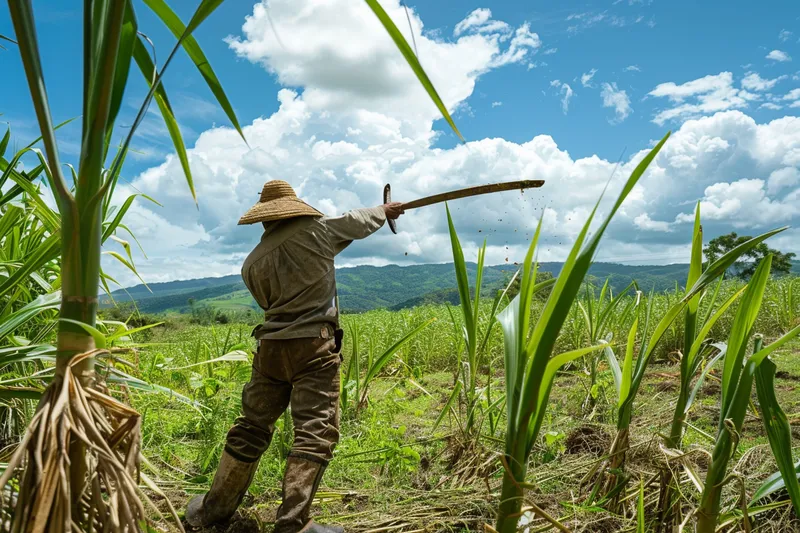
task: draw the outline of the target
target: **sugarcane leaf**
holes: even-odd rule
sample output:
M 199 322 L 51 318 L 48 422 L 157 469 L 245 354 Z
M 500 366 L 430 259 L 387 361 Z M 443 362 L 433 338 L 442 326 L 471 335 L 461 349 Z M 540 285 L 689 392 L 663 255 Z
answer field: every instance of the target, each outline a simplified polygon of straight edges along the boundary
M 432 426 L 431 433 L 435 432 L 438 427 L 441 423 L 445 417 L 451 410 L 453 406 L 457 400 L 462 387 L 462 381 L 458 379 L 454 388 L 441 412 Z
M 611 301 L 601 313 L 597 322 L 597 335 L 603 335 L 603 329 L 605 325 L 612 316 L 616 309 L 623 300 L 622 296 L 636 286 L 636 282 L 634 280 L 619 293 L 616 298 Z M 629 305 L 636 305 L 635 301 L 629 303 Z M 624 311 L 623 316 L 627 314 Z M 606 283 L 608 283 L 607 279 Z
M 786 484 L 784 480 L 782 472 L 780 470 L 770 475 L 756 491 L 751 500 L 751 505 L 758 501 L 763 499 L 785 488 Z M 794 463 L 792 474 L 796 480 L 800 480 L 800 460 Z
M 222 0 L 202 0 L 191 19 L 185 30 L 170 53 L 160 71 L 153 78 L 151 82 L 148 78 L 150 89 L 129 129 L 128 134 L 119 149 L 121 155 L 126 154 L 128 150 L 134 134 L 144 118 L 150 103 L 160 86 L 165 72 L 183 42 L 222 2 Z M 124 157 L 117 156 L 107 174 L 111 177 L 103 187 L 110 188 L 118 176 Z M 134 47 L 134 58 L 138 62 L 142 54 L 137 52 L 139 45 L 144 46 L 138 38 L 137 43 Z M 170 132 L 175 145 L 175 129 L 177 129 L 177 123 L 173 124 L 167 123 L 168 129 L 172 128 Z M 195 200 L 196 196 L 191 178 L 187 175 L 190 189 Z M 153 73 L 154 69 L 144 69 L 148 73 Z M 180 158 L 181 152 L 180 148 L 176 147 Z M 179 144 L 182 145 L 182 138 Z
M 695 487 L 697 489 L 698 493 L 702 493 L 704 490 L 704 483 L 702 478 L 697 472 L 694 467 L 691 463 L 687 461 L 682 464 L 687 476 L 691 482 Z
M 149 324 L 135 328 L 129 329 L 123 326 L 120 330 L 116 331 L 112 334 L 107 337 L 107 342 L 111 343 L 115 341 L 135 334 L 164 324 L 164 322 L 158 322 L 156 323 Z
M 241 137 L 245 139 L 244 135 L 232 106 L 225 93 L 220 82 L 201 48 L 193 36 L 189 35 L 183 40 L 183 48 L 202 76 L 230 121 Z M 159 17 L 176 38 L 180 38 L 186 28 L 180 19 L 164 0 L 144 0 L 145 4 Z
M 779 404 L 775 392 L 774 379 L 777 366 L 766 356 L 755 369 L 756 388 L 760 406 L 762 411 L 761 416 L 775 460 L 778 465 L 784 485 L 789 495 L 796 513 L 800 515 L 800 484 L 797 478 L 792 456 L 792 433 L 786 416 Z
M 476 269 L 476 275 L 474 300 L 472 309 L 473 313 L 473 326 L 477 328 L 480 300 L 480 296 L 486 249 L 486 240 L 484 239 L 483 245 L 478 252 L 478 259 Z M 474 334 L 478 334 L 476 330 Z
M 89 334 L 93 339 L 97 348 L 101 349 L 105 349 L 107 345 L 105 334 L 94 327 L 83 322 L 66 318 L 59 318 L 61 322 L 67 323 L 78 326 Z
M 164 394 L 194 408 L 199 411 L 202 409 L 209 409 L 200 403 L 189 398 L 169 388 L 153 383 L 149 383 L 129 375 L 113 367 L 108 367 L 108 374 L 106 378 L 108 382 L 123 384 L 128 387 L 146 392 L 155 392 Z
M 102 241 L 105 242 L 121 224 L 123 218 L 128 211 L 135 199 L 140 196 L 152 202 L 160 207 L 163 206 L 157 201 L 148 195 L 141 193 L 129 195 L 117 211 L 113 220 L 105 225 Z
M 700 202 L 698 202 L 696 208 L 689 269 L 686 286 L 688 288 L 692 287 L 702 273 L 702 256 L 703 236 L 700 215 Z M 686 308 L 684 323 L 684 337 L 683 350 L 685 351 L 691 347 L 696 337 L 698 306 L 703 292 L 698 292 L 695 296 L 690 299 Z M 684 362 L 682 359 L 682 371 L 689 361 Z
M 518 364 L 520 365 L 516 372 L 517 380 L 515 387 L 521 390 L 527 359 L 527 354 L 530 353 L 529 346 L 525 344 L 528 340 L 533 296 L 538 268 L 538 263 L 534 259 L 543 223 L 544 211 L 540 218 L 524 260 L 523 267 L 523 277 L 520 284 L 520 313 L 518 317 L 517 332 L 519 349 L 525 356 L 519 358 Z
M 518 277 L 520 270 L 518 269 L 502 291 L 498 290 L 495 296 L 489 318 L 489 323 L 485 331 L 483 339 L 479 348 L 479 351 L 483 351 L 489 340 L 494 325 L 497 321 L 497 316 L 499 308 L 508 291 Z M 549 281 L 555 281 L 554 277 L 552 280 L 546 280 Z
M 49 231 L 53 232 L 57 231 L 60 226 L 60 222 L 57 216 L 44 201 L 37 186 L 30 182 L 29 176 L 16 171 L 15 167 L 26 153 L 33 152 L 44 166 L 45 162 L 44 157 L 39 150 L 28 148 L 24 148 L 16 153 L 10 162 L 7 163 L 3 160 L 0 167 L 4 167 L 3 174 L 0 178 L 0 187 L 10 178 L 21 189 L 29 195 L 29 199 L 37 206 L 41 215 L 42 222 L 46 224 Z M 9 191 L 8 201 L 12 198 Z
M 699 361 L 696 359 L 698 354 L 705 343 L 710 331 L 715 324 L 724 314 L 728 309 L 746 290 L 746 286 L 735 292 L 706 320 L 686 357 L 688 360 L 688 375 L 693 375 Z
M 640 479 L 640 487 L 638 496 L 637 511 L 637 533 L 646 533 L 646 524 L 644 502 L 644 481 Z
M 464 339 L 469 343 L 474 342 L 470 335 L 474 330 L 474 317 L 472 307 L 472 302 L 470 296 L 468 274 L 463 252 L 456 230 L 453 223 L 449 208 L 446 203 L 446 210 L 452 250 L 457 284 L 465 328 L 468 336 Z
M 718 348 L 718 353 L 706 363 L 705 367 L 699 376 L 687 399 L 684 410 L 684 413 L 688 413 L 704 383 L 705 379 L 709 372 L 720 359 L 725 356 L 727 349 L 727 345 L 723 343 L 713 345 Z
M 390 36 L 428 94 L 444 118 L 461 141 L 465 142 L 462 136 L 443 102 L 410 46 L 400 31 L 389 16 L 385 11 L 377 0 L 365 0 L 367 4 L 379 20 Z
M 242 350 L 235 350 L 225 354 L 216 358 L 210 359 L 196 363 L 184 366 L 170 368 L 170 370 L 183 370 L 200 366 L 222 362 L 248 362 L 249 360 L 248 354 Z
M 523 409 L 517 416 L 520 420 L 526 419 L 536 407 L 542 382 L 537 377 L 543 374 L 562 327 L 572 307 L 576 295 L 592 262 L 604 232 L 621 205 L 669 138 L 669 132 L 637 165 L 626 182 L 614 205 L 605 219 L 595 231 L 584 247 L 584 243 L 594 216 L 599 206 L 599 200 L 591 212 L 564 264 L 545 306 L 540 315 L 528 344 L 528 350 L 531 354 L 526 370 L 524 396 L 522 401 Z M 529 447 L 535 438 L 528 440 Z
M 203 22 L 222 4 L 224 0 L 202 0 L 182 35 L 186 37 L 190 36 L 197 28 Z
M 724 361 L 721 387 L 722 391 L 722 412 L 726 413 L 733 400 L 733 394 L 737 387 L 742 370 L 747 344 L 760 309 L 770 272 L 772 256 L 768 255 L 761 262 L 750 280 L 737 310 L 728 340 L 728 347 Z
M 687 303 L 687 299 L 683 299 L 672 306 L 657 324 L 652 334 L 643 346 L 637 359 L 632 381 L 632 389 L 634 393 L 631 397 L 635 395 L 642 380 L 647 366 L 653 353 L 659 341 L 669 329 L 672 324 L 684 309 Z M 648 308 L 648 323 L 651 309 Z M 651 295 L 649 302 L 654 300 Z M 648 331 L 647 326 L 642 331 Z
M 622 383 L 622 372 L 615 354 L 610 346 L 606 346 L 604 349 L 604 353 L 608 362 L 614 381 L 616 390 L 620 398 L 621 397 Z
M 372 366 L 368 369 L 367 374 L 365 379 L 365 383 L 369 383 L 383 368 L 390 360 L 395 353 L 424 329 L 436 320 L 435 317 L 425 321 L 410 331 L 386 350 L 386 351 L 373 361 Z
M 0 398 L 7 400 L 14 399 L 37 400 L 41 398 L 44 389 L 40 389 L 29 387 L 0 387 Z
M 523 357 L 520 351 L 523 347 L 520 343 L 518 334 L 520 310 L 520 295 L 518 294 L 505 309 L 498 314 L 498 320 L 504 335 L 504 358 L 506 375 L 505 378 L 506 396 L 508 400 L 506 405 L 508 420 L 512 420 L 511 411 L 512 407 L 518 399 L 518 391 L 516 386 L 518 379 L 517 373 L 520 366 L 520 361 Z
M 555 379 L 556 374 L 560 368 L 569 362 L 588 354 L 602 349 L 607 346 L 604 340 L 599 344 L 562 353 L 551 358 L 546 367 L 545 373 L 542 377 L 542 383 L 538 400 L 538 405 L 534 411 L 535 415 L 533 423 L 529 425 L 527 449 L 531 449 L 538 434 L 545 416 L 546 408 L 551 390 Z
M 163 85 L 159 82 L 154 91 L 154 97 L 169 135 L 174 147 L 192 195 L 193 199 L 197 201 L 195 188 L 185 144 L 172 108 Z M 152 90 L 157 73 L 156 68 L 144 44 L 142 38 L 138 38 L 134 46 L 133 55 L 136 62 L 146 81 Z
M 623 402 L 627 399 L 631 389 L 631 384 L 633 368 L 633 362 L 638 326 L 638 318 L 634 320 L 628 335 L 626 349 L 626 354 L 622 369 L 620 392 L 617 406 L 621 406 Z
M 716 261 L 708 266 L 695 283 L 687 292 L 686 298 L 690 298 L 695 294 L 705 288 L 709 283 L 725 273 L 740 257 L 746 254 L 762 242 L 771 237 L 788 229 L 788 225 L 767 232 L 751 239 L 737 246 L 725 254 Z
M 57 258 L 60 250 L 60 237 L 57 233 L 48 237 L 33 253 L 26 257 L 24 263 L 0 284 L 0 296 L 4 295 L 14 288 L 26 278 L 45 264 Z
M 48 158 L 52 172 L 52 185 L 60 205 L 73 200 L 61 173 L 58 149 L 44 79 L 36 34 L 32 5 L 30 0 L 22 0 L 9 3 L 9 9 L 16 36 L 19 40 L 18 44 L 31 98 L 37 118 L 42 139 Z
M 3 137 L 0 141 L 0 157 L 1 159 L 4 155 L 10 140 L 10 127 L 8 127 L 6 132 Z
M 132 272 L 142 283 L 145 287 L 149 288 L 143 278 L 139 274 L 137 270 L 134 265 L 117 252 L 113 251 L 104 251 L 103 254 L 108 255 L 112 257 L 118 261 Z
M 555 284 L 558 278 L 551 278 L 537 283 L 535 283 L 532 290 L 532 294 L 535 294 Z
M 56 349 L 52 346 L 48 344 L 29 344 L 25 346 L 12 346 L 0 349 L 0 364 L 6 365 L 23 361 L 49 361 L 55 358 L 56 353 Z
M 128 79 L 134 46 L 137 40 L 137 34 L 138 26 L 130 0 L 116 0 L 125 2 L 125 13 L 121 29 L 114 73 L 109 113 L 106 126 L 105 145 L 105 155 L 107 153 L 114 127 L 122 102 Z
M 761 362 L 773 352 L 793 339 L 800 334 L 800 324 L 778 339 L 760 350 L 756 353 L 750 356 L 749 360 L 753 362 L 757 365 L 761 364 Z

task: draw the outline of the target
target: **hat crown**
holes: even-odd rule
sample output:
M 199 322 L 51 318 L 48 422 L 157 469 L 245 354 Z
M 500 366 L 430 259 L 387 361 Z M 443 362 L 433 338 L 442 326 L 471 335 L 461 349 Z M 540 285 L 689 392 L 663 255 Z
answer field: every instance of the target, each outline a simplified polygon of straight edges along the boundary
M 279 199 L 293 198 L 297 198 L 296 194 L 292 187 L 286 181 L 280 180 L 271 180 L 264 185 L 260 197 L 260 202 L 266 202 Z

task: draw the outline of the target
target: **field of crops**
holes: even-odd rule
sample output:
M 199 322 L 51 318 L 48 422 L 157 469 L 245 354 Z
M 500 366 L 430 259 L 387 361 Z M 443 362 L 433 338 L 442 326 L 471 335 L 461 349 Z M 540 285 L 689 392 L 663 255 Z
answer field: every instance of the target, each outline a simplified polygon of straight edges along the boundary
M 793 451 L 799 393 L 800 279 L 775 273 L 769 248 L 757 261 L 741 261 L 784 227 L 744 240 L 705 262 L 700 207 L 696 213 L 686 282 L 669 291 L 655 291 L 634 281 L 619 291 L 608 281 L 586 279 L 605 228 L 667 138 L 637 166 L 604 220 L 587 219 L 557 277 L 539 272 L 536 258 L 541 221 L 515 276 L 489 299 L 483 289 L 485 244 L 474 258 L 465 258 L 453 219 L 447 217 L 459 303 L 344 315 L 340 402 L 342 438 L 314 506 L 315 515 L 355 531 L 441 531 L 445 530 L 635 532 L 793 531 L 800 506 L 800 491 Z M 65 271 L 49 241 L 56 216 L 33 188 L 11 189 L 29 203 L 4 205 L 4 252 L 10 260 L 21 250 L 39 250 L 2 284 L 8 301 L 1 324 L 0 427 L 5 445 L 3 516 L 23 524 L 38 505 L 53 506 L 61 516 L 80 516 L 93 525 L 102 512 L 131 521 L 136 513 L 158 530 L 180 529 L 180 515 L 190 495 L 206 491 L 223 449 L 225 434 L 241 410 L 240 394 L 251 373 L 254 317 L 244 321 L 221 320 L 217 311 L 164 319 L 106 307 L 93 326 L 70 317 L 62 307 L 85 301 L 58 290 Z M 280 497 L 280 480 L 292 440 L 291 413 L 282 416 L 240 513 L 215 531 L 269 531 Z M 95 454 L 79 508 L 71 509 L 67 478 L 79 488 L 88 472 L 69 465 L 87 453 Z M 8 163 L 7 175 L 24 185 L 31 176 Z M 120 221 L 110 209 L 107 236 Z M 727 275 L 737 266 L 750 268 L 746 276 Z M 127 502 L 120 507 L 115 498 L 123 491 Z M 70 344 L 80 330 L 80 347 Z
M 671 291 L 653 290 L 641 279 L 619 291 L 609 279 L 590 282 L 589 273 L 606 230 L 671 135 L 625 164 L 627 178 L 612 181 L 577 230 L 555 278 L 538 269 L 542 217 L 512 279 L 487 299 L 486 241 L 474 257 L 465 258 L 456 227 L 446 207 L 458 304 L 345 315 L 339 406 L 342 438 L 314 503 L 313 515 L 355 531 L 374 533 L 459 531 L 516 532 L 669 532 L 800 531 L 800 485 L 794 447 L 800 412 L 800 280 L 789 276 L 792 256 L 766 246 L 785 226 L 753 237 L 730 234 L 725 250 L 704 241 L 700 201 L 696 207 L 686 279 Z M 192 34 L 223 2 L 202 0 L 186 24 L 163 0 L 127 1 L 87 0 L 84 5 L 81 64 L 81 141 L 75 169 L 59 148 L 58 125 L 52 119 L 31 1 L 8 2 L 15 38 L 0 35 L 19 55 L 40 136 L 21 148 L 8 129 L 0 140 L 0 530 L 20 533 L 184 531 L 180 515 L 190 495 L 206 491 L 221 455 L 225 433 L 241 410 L 240 392 L 251 374 L 253 321 L 229 320 L 251 303 L 236 280 L 231 289 L 207 288 L 216 305 L 198 311 L 183 292 L 172 295 L 177 303 L 191 307 L 192 318 L 161 319 L 101 306 L 101 288 L 111 303 L 115 280 L 100 257 L 104 254 L 138 277 L 131 242 L 139 244 L 125 220 L 134 200 L 156 200 L 118 185 L 135 131 L 155 102 L 193 200 L 196 194 L 187 146 L 162 81 L 172 59 L 182 48 L 242 142 L 246 137 L 220 82 Z M 293 436 L 291 412 L 281 417 L 246 500 L 232 521 L 211 529 L 230 533 L 269 531 L 280 498 L 279 485 Z M 466 143 L 410 44 L 377 0 L 366 0 L 371 22 L 383 28 L 457 138 Z M 120 119 L 129 78 L 138 69 L 147 90 L 133 122 Z M 161 65 L 139 20 L 160 25 L 177 39 Z M 139 19 L 135 14 L 146 7 L 154 17 Z
M 499 497 L 506 426 L 501 398 L 504 385 L 502 332 L 498 324 L 490 325 L 492 301 L 483 301 L 478 315 L 482 334 L 491 327 L 476 370 L 476 414 L 472 429 L 467 426 L 469 395 L 450 396 L 464 369 L 463 321 L 457 308 L 434 306 L 399 312 L 377 311 L 343 317 L 346 334 L 343 366 L 342 439 L 321 488 L 315 512 L 354 531 L 475 530 L 484 522 L 492 523 Z M 601 352 L 585 356 L 564 367 L 557 377 L 542 430 L 529 460 L 527 500 L 573 531 L 634 531 L 637 525 L 635 505 L 641 483 L 645 485 L 644 514 L 650 532 L 657 515 L 660 475 L 670 460 L 687 506 L 695 505 L 700 493 L 687 474 L 692 470 L 702 478 L 707 465 L 719 412 L 720 367 L 710 372 L 700 387 L 682 444 L 688 458 L 678 461 L 664 447 L 680 385 L 679 354 L 684 332 L 678 321 L 666 333 L 654 355 L 635 406 L 626 472 L 630 479 L 618 512 L 609 513 L 588 501 L 594 482 L 589 473 L 606 458 L 616 430 L 617 393 L 611 368 Z M 179 510 L 191 494 L 206 490 L 224 442 L 225 434 L 239 412 L 241 387 L 250 377 L 251 324 L 205 325 L 174 323 L 139 334 L 145 344 L 138 353 L 142 379 L 182 394 L 184 400 L 164 394 L 133 394 L 131 401 L 143 416 L 143 446 L 159 484 Z M 263 460 L 241 514 L 224 531 L 262 531 L 271 522 L 278 504 L 284 459 L 291 443 L 291 418 L 279 420 L 273 443 Z M 755 404 L 747 417 L 729 470 L 743 481 L 748 498 L 776 468 Z M 780 370 L 775 383 L 781 404 L 791 419 L 800 411 L 800 344 L 795 340 L 771 355 Z M 599 288 L 583 293 L 559 337 L 558 352 L 584 347 L 591 333 L 584 310 L 600 309 Z M 789 280 L 770 282 L 755 328 L 770 343 L 786 329 L 784 296 Z M 792 514 L 786 501 L 757 513 L 766 501 L 785 501 L 786 496 L 769 497 L 751 512 L 754 531 L 790 531 Z M 614 310 L 611 347 L 623 350 L 634 316 L 623 309 L 637 296 L 629 293 Z M 368 369 L 401 338 L 424 323 L 428 325 L 391 355 L 371 380 Z M 731 520 L 741 508 L 738 480 L 724 491 L 723 510 Z M 653 314 L 663 314 L 682 293 L 655 294 L 638 306 L 651 306 Z M 719 319 L 707 335 L 714 343 L 730 336 L 734 308 Z M 743 286 L 735 281 L 723 283 L 717 301 L 724 301 Z M 548 526 L 543 518 L 529 514 L 532 532 Z M 545 300 L 534 298 L 533 315 L 540 313 Z M 356 356 L 361 370 L 357 379 L 353 370 Z

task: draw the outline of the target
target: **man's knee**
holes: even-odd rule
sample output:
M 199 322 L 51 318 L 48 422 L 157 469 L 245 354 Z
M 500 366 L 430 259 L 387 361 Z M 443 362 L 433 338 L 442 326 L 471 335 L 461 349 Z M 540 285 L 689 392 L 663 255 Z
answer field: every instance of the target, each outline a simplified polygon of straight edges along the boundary
M 250 382 L 242 390 L 242 413 L 228 433 L 226 441 L 226 450 L 234 457 L 242 461 L 249 462 L 257 460 L 266 450 L 270 444 L 274 430 L 274 424 L 287 408 L 290 400 L 291 385 L 271 380 L 259 372 L 254 366 Z
M 338 368 L 336 368 L 334 376 L 315 376 L 294 389 L 292 400 L 292 411 L 295 433 L 294 443 L 292 454 L 301 457 L 309 454 L 325 464 L 333 457 L 333 450 L 340 440 L 339 423 L 339 391 Z
M 253 462 L 259 459 L 269 446 L 273 437 L 274 425 L 264 426 L 256 424 L 244 417 L 240 417 L 229 431 L 226 438 L 225 450 L 232 456 L 238 460 L 245 462 Z

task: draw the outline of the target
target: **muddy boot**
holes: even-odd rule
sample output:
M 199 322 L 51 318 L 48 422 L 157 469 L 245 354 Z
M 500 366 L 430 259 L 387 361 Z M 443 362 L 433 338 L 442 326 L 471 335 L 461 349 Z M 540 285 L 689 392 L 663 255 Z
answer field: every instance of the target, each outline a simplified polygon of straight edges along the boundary
M 185 516 L 187 523 L 193 527 L 205 527 L 218 522 L 224 522 L 231 518 L 240 504 L 253 478 L 258 466 L 258 461 L 248 463 L 237 460 L 226 452 L 223 453 L 209 492 L 204 495 L 195 496 L 188 504 Z
M 309 519 L 310 509 L 312 501 L 320 483 L 325 467 L 320 463 L 297 457 L 291 456 L 287 460 L 286 469 L 283 482 L 283 499 L 278 511 L 274 529 L 274 533 L 344 533 L 343 527 L 335 526 L 327 526 L 315 523 Z

